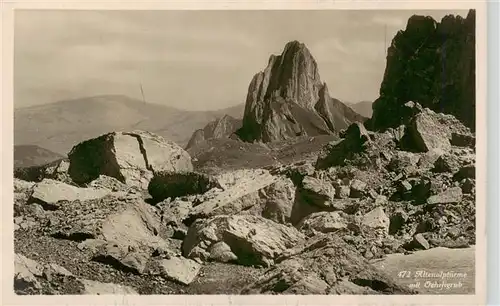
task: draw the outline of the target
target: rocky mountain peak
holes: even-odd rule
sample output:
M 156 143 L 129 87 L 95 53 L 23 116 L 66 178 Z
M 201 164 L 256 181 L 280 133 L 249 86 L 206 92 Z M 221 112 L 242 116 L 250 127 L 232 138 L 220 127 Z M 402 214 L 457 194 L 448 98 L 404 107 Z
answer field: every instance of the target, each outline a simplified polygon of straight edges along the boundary
M 321 81 L 317 64 L 308 48 L 302 43 L 298 41 L 291 41 L 285 45 L 283 52 L 279 55 L 271 55 L 266 68 L 255 75 L 249 86 L 242 127 L 237 134 L 245 141 L 260 141 L 269 142 L 307 135 L 311 136 L 318 135 L 333 134 L 346 127 L 354 121 L 361 121 L 365 119 L 337 100 L 332 101 L 325 83 Z M 336 109 L 340 109 L 342 113 L 341 118 L 334 118 L 337 111 Z
M 403 105 L 409 101 L 414 101 L 437 112 L 452 114 L 470 128 L 474 130 L 475 122 L 475 10 L 470 10 L 465 20 L 462 16 L 447 15 L 439 22 L 428 16 L 419 16 L 415 15 L 409 18 L 406 29 L 397 33 L 389 47 L 386 68 L 380 91 L 380 97 L 373 103 L 373 116 L 370 124 L 373 129 L 379 130 L 398 126 Z

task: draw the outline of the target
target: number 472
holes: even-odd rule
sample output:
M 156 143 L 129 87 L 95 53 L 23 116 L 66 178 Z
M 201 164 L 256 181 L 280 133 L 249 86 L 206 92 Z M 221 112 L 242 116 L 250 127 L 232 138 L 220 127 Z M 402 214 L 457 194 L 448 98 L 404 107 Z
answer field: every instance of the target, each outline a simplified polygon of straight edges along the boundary
M 401 278 L 410 278 L 411 276 L 411 272 L 409 271 L 401 271 L 398 273 L 398 277 Z

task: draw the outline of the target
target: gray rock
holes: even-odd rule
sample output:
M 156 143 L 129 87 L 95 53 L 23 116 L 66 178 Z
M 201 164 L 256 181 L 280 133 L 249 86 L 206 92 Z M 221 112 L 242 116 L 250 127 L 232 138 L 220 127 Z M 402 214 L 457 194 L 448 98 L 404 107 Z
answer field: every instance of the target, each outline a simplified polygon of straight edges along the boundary
M 476 171 L 475 164 L 470 164 L 460 168 L 458 172 L 454 175 L 454 179 L 457 180 L 465 179 L 466 178 L 475 179 Z
M 174 198 L 191 195 L 202 194 L 215 187 L 219 187 L 215 179 L 206 174 L 193 172 L 185 172 L 181 173 L 171 172 L 156 172 L 150 181 L 148 187 L 148 191 L 155 201 L 159 202 L 164 200 L 167 198 Z
M 350 186 L 342 185 L 340 185 L 335 188 L 336 190 L 336 192 L 335 197 L 339 199 L 345 199 L 349 197 L 350 193 Z
M 335 197 L 335 189 L 331 183 L 311 176 L 308 176 L 304 178 L 302 187 L 300 192 L 307 201 L 311 204 L 320 207 L 331 207 Z
M 377 207 L 369 212 L 363 216 L 361 225 L 364 230 L 368 233 L 379 234 L 385 236 L 389 231 L 390 221 L 389 217 L 385 213 L 382 207 Z
M 137 291 L 131 287 L 112 283 L 105 283 L 91 280 L 81 279 L 79 280 L 82 284 L 84 289 L 81 293 L 87 295 L 138 295 Z
M 257 140 L 265 142 L 269 142 L 294 138 L 298 136 L 307 136 L 324 135 L 339 131 L 355 121 L 363 121 L 364 117 L 359 115 L 339 101 L 330 97 L 326 85 L 322 82 L 318 73 L 317 65 L 309 50 L 301 43 L 295 41 L 287 43 L 282 54 L 278 56 L 272 55 L 265 70 L 256 74 L 250 83 L 246 102 L 242 128 L 237 133 L 240 138 L 246 141 L 252 141 Z
M 152 274 L 158 273 L 163 277 L 180 283 L 185 285 L 189 285 L 195 279 L 199 272 L 201 265 L 194 261 L 193 260 L 181 257 L 172 257 L 169 259 L 163 259 L 156 262 L 157 271 Z
M 360 198 L 363 197 L 367 186 L 367 184 L 359 180 L 356 179 L 352 181 L 350 185 L 350 197 L 356 198 Z
M 81 184 L 88 183 L 102 175 L 113 177 L 130 186 L 136 186 L 146 189 L 153 172 L 165 171 L 180 172 L 194 170 L 188 153 L 179 146 L 152 133 L 139 131 L 131 132 L 115 132 L 106 134 L 96 138 L 85 141 L 75 146 L 68 155 L 70 163 L 68 172 L 74 182 Z
M 466 194 L 470 194 L 473 193 L 475 187 L 475 183 L 472 179 L 468 178 L 467 178 L 465 179 L 464 179 L 461 185 L 462 192 Z
M 441 193 L 430 197 L 427 200 L 427 204 L 433 205 L 436 204 L 457 203 L 459 203 L 462 199 L 462 191 L 460 187 L 452 187 Z
M 408 127 L 408 132 L 413 141 L 415 148 L 422 152 L 427 152 L 431 150 L 438 149 L 446 151 L 451 148 L 449 137 L 446 131 L 446 127 L 442 126 L 434 112 L 426 109 L 414 117 Z
M 298 226 L 299 230 L 310 236 L 314 235 L 318 232 L 324 233 L 333 232 L 343 229 L 347 228 L 347 221 L 337 212 L 317 212 L 319 213 L 314 213 L 308 216 L 301 221 Z
M 108 189 L 80 188 L 57 181 L 49 179 L 45 179 L 34 186 L 31 196 L 31 201 L 38 201 L 42 203 L 57 207 L 59 201 L 85 201 L 98 199 L 102 198 L 111 193 L 112 192 Z
M 413 244 L 415 248 L 420 249 L 424 249 L 426 250 L 430 248 L 429 244 L 422 234 L 416 234 L 413 239 Z
M 233 262 L 237 261 L 238 257 L 232 252 L 231 247 L 224 242 L 225 241 L 221 241 L 214 244 L 210 247 L 209 254 L 209 260 L 211 260 L 219 262 Z

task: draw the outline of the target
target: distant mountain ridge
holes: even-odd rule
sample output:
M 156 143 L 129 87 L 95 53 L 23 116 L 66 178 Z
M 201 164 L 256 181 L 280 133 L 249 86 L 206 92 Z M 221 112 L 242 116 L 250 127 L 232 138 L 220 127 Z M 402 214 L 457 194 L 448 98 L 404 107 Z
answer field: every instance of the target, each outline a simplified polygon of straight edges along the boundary
M 382 130 L 401 125 L 400 119 L 404 113 L 404 104 L 409 101 L 416 102 L 435 111 L 453 115 L 471 129 L 475 130 L 476 81 L 475 64 L 476 60 L 475 51 L 475 35 L 476 25 L 475 10 L 470 10 L 466 18 L 460 16 L 447 15 L 439 22 L 428 16 L 413 15 L 408 21 L 405 29 L 398 32 L 393 39 L 388 51 L 386 67 L 380 90 L 380 96 L 373 104 L 373 115 L 368 125 L 375 130 Z
M 208 123 L 226 114 L 237 117 L 242 113 L 243 104 L 224 109 L 213 111 L 187 111 L 157 104 L 148 103 L 122 95 L 101 95 L 57 102 L 48 104 L 16 109 L 14 111 L 14 139 L 15 145 L 37 145 L 60 154 L 67 154 L 72 147 L 81 141 L 98 136 L 111 131 L 139 129 L 153 132 L 182 145 L 186 145 L 193 131 L 203 127 Z

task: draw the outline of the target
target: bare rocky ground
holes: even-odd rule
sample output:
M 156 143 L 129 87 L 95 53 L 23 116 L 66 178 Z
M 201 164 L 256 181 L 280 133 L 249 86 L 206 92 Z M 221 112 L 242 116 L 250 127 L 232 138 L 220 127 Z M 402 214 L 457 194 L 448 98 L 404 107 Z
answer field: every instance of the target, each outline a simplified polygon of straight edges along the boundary
M 307 139 L 298 139 L 296 143 L 245 144 L 241 146 L 259 146 L 276 156 L 295 157 L 259 167 L 217 164 L 210 167 L 198 167 L 189 154 L 177 145 L 147 132 L 110 133 L 75 146 L 66 160 L 44 167 L 31 182 L 16 178 L 14 212 L 16 257 L 14 287 L 18 294 L 392 294 L 443 293 L 435 288 L 409 288 L 416 280 L 401 277 L 400 272 L 421 269 L 431 272 L 449 271 L 473 273 L 474 257 L 470 247 L 475 244 L 475 136 L 452 116 L 437 113 L 413 103 L 407 103 L 408 115 L 399 127 L 382 133 L 367 131 L 361 123 L 355 123 L 341 133 L 341 139 L 329 142 L 320 150 Z M 474 289 L 473 277 L 467 277 L 461 286 L 445 293 L 472 293 Z

